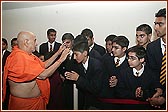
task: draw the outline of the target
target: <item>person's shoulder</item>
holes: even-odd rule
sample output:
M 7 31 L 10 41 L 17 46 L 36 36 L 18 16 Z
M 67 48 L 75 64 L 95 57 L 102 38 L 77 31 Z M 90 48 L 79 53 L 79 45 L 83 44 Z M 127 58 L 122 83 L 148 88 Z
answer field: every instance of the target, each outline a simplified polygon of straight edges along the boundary
M 154 72 L 149 66 L 145 65 L 144 68 L 144 72 L 151 76 L 154 75 Z
M 112 57 L 109 53 L 105 53 L 102 57 L 102 60 L 108 60 L 112 59 Z
M 132 72 L 133 68 L 129 67 L 124 68 L 126 69 L 121 69 L 120 73 L 124 75 L 125 77 L 125 74 L 128 74 Z
M 10 51 L 6 50 L 6 53 L 8 54 L 12 53 Z
M 40 47 L 48 45 L 48 42 L 45 42 L 41 44 L 40 43 Z
M 28 55 L 29 54 L 24 51 L 19 49 L 15 50 L 14 50 L 10 53 L 9 57 L 13 58 L 11 57 L 15 58 L 20 59 L 20 60 L 27 57 Z
M 61 45 L 61 43 L 57 42 L 54 43 L 57 44 Z
M 106 57 L 110 57 L 110 54 L 109 53 L 106 53 L 101 57 L 105 58 Z
M 61 45 L 61 43 L 57 42 L 55 42 L 55 46 L 56 46 L 60 47 Z
M 97 47 L 101 49 L 106 49 L 104 47 L 96 43 L 94 43 L 95 45 L 95 47 Z
M 101 63 L 100 60 L 92 57 L 89 57 L 89 59 L 90 63 L 94 65 L 94 66 L 98 66 L 102 64 Z
M 153 41 L 147 45 L 147 48 L 151 47 L 155 47 L 160 41 L 160 38 L 157 39 Z

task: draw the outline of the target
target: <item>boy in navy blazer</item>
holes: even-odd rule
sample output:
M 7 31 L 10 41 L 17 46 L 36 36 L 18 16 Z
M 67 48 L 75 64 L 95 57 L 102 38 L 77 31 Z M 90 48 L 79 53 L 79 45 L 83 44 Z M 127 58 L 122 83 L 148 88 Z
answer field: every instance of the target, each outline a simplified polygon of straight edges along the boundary
M 112 46 L 112 50 L 113 56 L 107 56 L 103 58 L 103 64 L 105 71 L 103 83 L 103 88 L 100 95 L 101 96 L 100 101 L 100 107 L 103 109 L 119 109 L 121 108 L 117 106 L 119 105 L 114 105 L 116 104 L 113 100 L 115 97 L 116 99 L 116 88 L 118 80 L 118 76 L 120 75 L 120 71 L 123 70 L 124 70 L 129 66 L 126 57 L 126 52 L 128 48 L 129 44 L 129 40 L 124 36 L 117 36 L 113 39 Z
M 97 98 L 99 93 L 101 89 L 102 82 L 103 70 L 101 63 L 97 59 L 91 58 L 88 54 L 89 51 L 87 39 L 83 37 L 83 35 L 79 35 L 75 38 L 74 43 L 73 49 L 74 55 L 74 59 L 78 62 L 77 67 L 78 68 L 74 71 L 67 72 L 65 73 L 66 77 L 66 79 L 70 80 L 74 80 L 76 84 L 78 91 L 78 109 L 98 109 L 96 108 Z M 82 40 L 81 38 L 82 37 Z
M 158 77 L 160 77 L 162 62 L 162 57 L 164 56 L 164 52 L 166 49 L 166 37 L 167 39 L 166 32 L 167 32 L 166 29 L 167 24 L 166 23 L 166 8 L 162 8 L 164 9 L 160 9 L 155 15 L 154 29 L 157 35 L 158 39 L 154 41 L 149 44 L 148 43 L 147 50 L 147 65 L 154 71 L 158 74 L 159 74 Z M 155 98 L 150 99 L 150 101 L 151 105 L 164 109 L 166 109 L 166 84 L 165 82 L 162 86 L 163 91 L 164 91 L 162 96 Z M 166 71 L 165 72 L 166 74 Z
M 151 70 L 144 64 L 146 56 L 146 51 L 144 47 L 140 46 L 135 46 L 128 49 L 128 62 L 130 67 L 126 69 L 121 71 L 121 73 L 118 78 L 119 81 L 117 87 L 117 96 L 121 102 L 125 102 L 127 103 L 122 103 L 119 105 L 123 108 L 121 109 L 126 109 L 133 110 L 131 109 L 140 110 L 152 109 L 152 108 L 149 102 L 146 101 L 148 98 L 155 97 L 162 95 L 162 91 L 161 86 L 159 82 L 159 78 L 154 75 L 154 72 Z

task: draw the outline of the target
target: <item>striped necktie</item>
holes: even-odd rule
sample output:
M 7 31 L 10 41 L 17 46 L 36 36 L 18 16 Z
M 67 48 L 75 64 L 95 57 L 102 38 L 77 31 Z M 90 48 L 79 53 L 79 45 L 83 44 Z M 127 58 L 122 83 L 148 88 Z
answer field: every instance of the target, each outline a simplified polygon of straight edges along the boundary
M 166 82 L 166 50 L 165 48 L 164 54 L 162 58 L 162 63 L 160 75 L 160 82 L 163 86 Z

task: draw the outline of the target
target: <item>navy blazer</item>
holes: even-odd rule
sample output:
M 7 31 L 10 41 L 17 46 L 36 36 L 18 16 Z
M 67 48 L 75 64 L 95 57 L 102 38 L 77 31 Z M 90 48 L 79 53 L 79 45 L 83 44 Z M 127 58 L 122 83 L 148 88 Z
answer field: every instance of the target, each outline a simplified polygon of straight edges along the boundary
M 163 56 L 161 46 L 161 38 L 158 38 L 158 39 L 148 44 L 146 51 L 147 49 L 147 62 L 146 63 L 151 69 L 159 74 L 160 74 L 161 67 L 162 63 L 162 58 Z
M 106 52 L 105 48 L 95 43 L 94 44 L 93 49 L 94 49 L 99 52 L 102 57 Z
M 103 84 L 103 88 L 100 95 L 102 98 L 114 98 L 116 97 L 115 88 L 117 87 L 110 87 L 109 84 L 109 78 L 112 76 L 116 76 L 118 79 L 119 74 L 120 76 L 120 71 L 123 70 L 124 70 L 129 67 L 128 61 L 126 58 L 123 63 L 118 67 L 115 66 L 114 57 L 115 56 L 110 56 L 107 52 L 103 57 L 103 61 L 104 73 Z
M 144 100 L 144 101 L 148 98 L 154 96 L 152 95 L 156 92 L 155 89 L 157 88 L 161 88 L 161 86 L 159 82 L 159 78 L 154 75 L 153 76 L 154 72 L 153 71 L 146 66 L 145 65 L 144 71 L 140 77 L 135 77 L 137 76 L 133 75 L 133 69 L 129 67 L 129 68 L 126 69 L 121 71 L 121 73 L 118 78 L 119 78 L 117 89 L 117 94 L 118 92 L 117 96 L 120 98 L 132 99 L 136 99 L 138 100 L 135 96 L 135 92 L 137 87 L 142 87 L 143 92 L 143 96 L 142 99 L 138 99 L 140 100 Z
M 44 43 L 43 42 L 40 46 L 39 51 L 39 53 L 45 56 L 46 58 L 47 56 L 47 59 L 51 57 L 54 53 L 58 51 L 60 46 L 61 46 L 61 44 L 57 42 L 55 42 L 54 49 L 52 53 L 51 54 L 49 53 L 48 42 Z
M 154 74 L 153 71 L 146 67 L 145 66 L 144 71 L 140 77 L 137 77 L 133 75 L 133 70 L 132 68 L 128 68 L 124 70 L 121 71 L 121 73 L 118 78 L 119 79 L 118 82 L 116 92 L 117 97 L 123 99 L 131 99 L 139 101 L 146 101 L 147 98 L 151 98 L 156 91 L 155 90 L 156 88 L 161 87 L 158 77 L 155 77 L 157 76 L 152 74 Z M 150 104 L 123 104 L 125 105 L 120 104 L 120 107 L 122 107 L 122 109 L 128 109 L 141 110 L 152 109 L 152 108 Z M 135 93 L 137 87 L 142 87 L 143 93 L 143 97 L 141 98 L 136 98 Z
M 4 71 L 4 67 L 6 62 L 7 57 L 9 56 L 11 52 L 7 50 L 4 52 L 4 54 L 2 58 L 2 71 Z
M 78 64 L 78 68 L 77 71 L 79 75 L 79 77 L 77 81 L 76 80 L 76 84 L 78 89 L 78 108 L 81 109 L 86 109 L 90 107 L 91 106 L 95 106 L 96 104 L 96 100 L 97 102 L 96 98 L 100 92 L 102 88 L 102 82 L 103 70 L 101 62 L 98 60 L 90 57 L 89 59 L 88 68 L 86 71 L 86 73 L 84 72 L 84 68 L 82 64 Z
M 115 75 L 116 77 L 119 73 L 120 75 L 120 71 L 128 67 L 129 67 L 128 61 L 126 58 L 124 61 L 119 67 L 116 67 L 114 60 L 115 57 L 113 56 L 108 55 L 104 55 L 103 60 L 103 65 L 107 74 L 110 76 L 108 77 Z
M 94 49 L 91 49 L 90 53 L 89 51 L 89 56 L 93 58 L 98 59 L 100 62 L 102 59 L 102 57 L 99 52 Z
M 158 77 L 160 77 L 161 68 L 162 64 L 162 58 L 163 56 L 161 46 L 161 38 L 158 38 L 158 39 L 154 41 L 149 44 L 148 43 L 147 50 L 147 64 L 155 73 L 159 75 Z M 163 94 L 164 92 L 163 97 L 167 96 L 166 95 L 166 91 L 165 93 L 166 87 L 166 82 L 163 86 L 162 84 Z M 160 107 L 164 109 L 165 109 L 166 105 L 165 107 L 165 103 Z

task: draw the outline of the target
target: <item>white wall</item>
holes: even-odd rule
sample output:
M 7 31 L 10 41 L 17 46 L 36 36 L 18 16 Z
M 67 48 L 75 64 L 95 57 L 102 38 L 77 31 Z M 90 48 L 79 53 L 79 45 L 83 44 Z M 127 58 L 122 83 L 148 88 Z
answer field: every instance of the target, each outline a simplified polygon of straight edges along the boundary
M 155 18 L 155 14 L 158 10 L 162 8 L 167 7 L 166 1 L 131 1 L 123 2 L 125 1 L 119 2 L 115 1 L 103 2 L 95 2 L 97 1 L 91 2 L 83 2 L 79 1 L 78 3 L 63 4 L 59 5 L 54 5 L 37 7 L 27 8 L 8 10 L 2 10 L 2 33 L 1 37 L 7 38 L 9 43 L 12 37 L 16 37 L 18 33 L 23 30 L 27 30 L 31 31 L 36 34 L 39 46 L 43 42 L 47 42 L 46 31 L 49 28 L 55 28 L 58 32 L 57 41 L 61 42 L 62 35 L 66 32 L 70 32 L 74 34 L 74 36 L 78 35 L 85 28 L 89 28 L 93 31 L 96 42 L 104 46 L 105 42 L 104 39 L 110 34 L 123 35 L 127 36 L 130 41 L 130 46 L 135 45 L 135 28 L 142 23 L 146 23 L 153 27 L 153 23 Z

